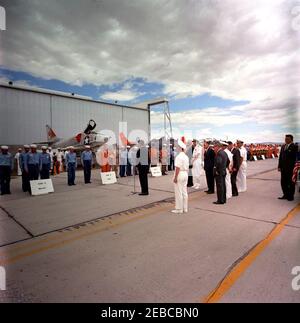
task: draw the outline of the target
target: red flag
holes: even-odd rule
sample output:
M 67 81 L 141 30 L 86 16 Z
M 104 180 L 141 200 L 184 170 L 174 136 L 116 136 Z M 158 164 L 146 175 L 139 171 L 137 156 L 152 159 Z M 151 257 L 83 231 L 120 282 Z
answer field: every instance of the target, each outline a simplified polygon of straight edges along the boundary
M 293 175 L 292 179 L 294 183 L 296 183 L 298 179 L 300 168 L 300 161 L 296 162 L 293 172 Z

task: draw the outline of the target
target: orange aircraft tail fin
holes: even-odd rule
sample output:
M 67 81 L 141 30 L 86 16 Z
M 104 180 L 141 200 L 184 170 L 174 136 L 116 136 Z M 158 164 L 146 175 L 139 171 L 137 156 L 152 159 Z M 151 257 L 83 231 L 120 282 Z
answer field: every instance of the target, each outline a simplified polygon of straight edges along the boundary
M 46 125 L 46 128 L 48 141 L 55 141 L 53 140 L 57 139 L 57 137 L 55 133 L 52 128 L 48 125 Z

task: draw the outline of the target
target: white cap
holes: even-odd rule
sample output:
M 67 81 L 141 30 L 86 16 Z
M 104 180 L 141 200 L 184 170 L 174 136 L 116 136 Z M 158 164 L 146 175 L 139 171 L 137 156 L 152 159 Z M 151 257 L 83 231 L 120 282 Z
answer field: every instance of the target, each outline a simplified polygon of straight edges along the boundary
M 220 141 L 220 145 L 221 144 L 224 146 L 228 146 L 228 143 L 224 141 Z
M 47 150 L 47 146 L 42 146 L 41 149 L 43 150 Z
M 49 150 L 52 150 L 52 147 L 48 147 Z
M 128 145 L 127 148 L 131 148 L 132 147 Z
M 1 145 L 1 149 L 4 150 L 8 150 L 8 146 L 3 145 L 2 147 Z
M 166 145 L 168 144 L 163 144 L 164 147 L 168 146 Z
M 69 150 L 74 149 L 74 146 L 69 146 L 68 148 Z
M 92 148 L 88 145 L 85 145 L 86 150 L 87 149 L 89 149 Z
M 37 148 L 37 145 L 33 144 L 29 146 L 31 147 L 29 148 Z
M 178 140 L 178 144 L 180 148 L 185 149 L 186 149 L 186 145 L 182 140 Z
M 22 146 L 25 148 L 30 148 L 30 146 L 26 144 L 27 145 Z

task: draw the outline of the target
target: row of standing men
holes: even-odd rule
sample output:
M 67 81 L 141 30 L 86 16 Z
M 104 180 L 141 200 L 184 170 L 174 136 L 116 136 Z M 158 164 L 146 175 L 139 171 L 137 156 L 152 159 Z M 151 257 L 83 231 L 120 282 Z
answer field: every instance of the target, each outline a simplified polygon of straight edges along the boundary
M 48 179 L 50 175 L 50 171 L 56 167 L 53 162 L 54 158 L 53 153 L 45 146 L 42 147 L 42 153 L 37 153 L 37 145 L 24 145 L 24 151 L 17 154 L 18 162 L 22 178 L 22 187 L 24 192 L 30 191 L 30 181 L 40 179 Z M 167 170 L 173 170 L 176 153 L 174 150 L 174 145 L 170 145 L 169 150 L 167 145 L 163 145 L 160 151 L 156 152 L 154 147 L 145 147 L 142 143 L 137 152 L 137 157 L 141 158 L 140 154 L 147 156 L 146 161 L 140 163 L 137 166 L 142 188 L 142 193 L 148 194 L 148 186 L 145 179 L 145 175 L 150 171 L 148 165 L 155 166 L 160 162 L 162 165 L 163 176 L 167 174 Z M 192 145 L 187 152 L 190 157 L 190 173 L 188 186 L 193 186 L 193 177 L 195 184 L 194 188 L 200 188 L 200 175 L 203 162 L 203 151 L 201 146 L 194 140 Z M 213 172 L 215 156 L 215 150 L 209 142 L 204 144 L 205 151 L 204 156 L 204 167 L 207 179 L 208 187 L 208 194 L 214 193 L 214 176 Z M 73 147 L 69 147 L 68 152 L 64 157 L 64 164 L 68 173 L 68 185 L 75 185 L 75 171 L 77 167 L 77 157 Z M 235 177 L 240 169 L 239 157 L 235 156 L 232 161 L 232 157 L 230 151 L 226 148 L 230 162 L 229 166 L 227 176 L 232 171 L 231 180 L 226 176 L 226 182 L 228 186 L 232 181 L 233 193 L 234 196 L 238 194 L 235 183 Z M 89 146 L 86 146 L 86 150 L 81 155 L 81 162 L 83 166 L 85 183 L 87 184 L 91 182 L 91 171 L 93 158 L 93 154 Z M 124 153 L 121 148 L 120 153 L 120 176 L 131 175 L 131 165 L 128 159 L 128 152 Z M 3 178 L 7 178 L 6 183 L 9 183 L 11 170 L 13 166 L 12 156 L 8 151 L 8 147 L 5 147 L 8 163 L 11 168 L 5 170 Z M 3 194 L 9 191 L 11 189 L 3 189 Z M 229 189 L 227 189 L 227 198 L 230 197 Z M 58 152 L 61 165 L 62 165 L 60 152 Z M 145 162 L 147 167 L 138 167 L 143 165 Z M 234 151 L 236 156 L 237 150 L 228 148 Z M 57 170 L 59 172 L 60 165 L 58 163 Z M 242 187 L 240 191 L 246 191 Z
M 6 146 L 1 146 L 0 163 L 0 174 L 1 188 L 2 195 L 7 194 L 11 194 L 10 187 L 10 180 L 14 165 L 14 159 L 17 163 L 18 175 L 22 176 L 22 191 L 31 193 L 30 181 L 41 179 L 50 179 L 50 172 L 54 175 L 66 168 L 68 175 L 68 185 L 71 186 L 75 185 L 75 172 L 77 168 L 77 155 L 73 146 L 69 147 L 65 153 L 58 148 L 58 152 L 53 152 L 51 147 L 42 146 L 42 153 L 37 151 L 37 145 L 23 145 L 23 151 L 20 147 L 17 154 L 13 157 Z M 101 172 L 116 171 L 117 178 L 118 167 L 120 177 L 131 176 L 134 174 L 149 172 L 149 168 L 139 167 L 142 164 L 133 166 L 134 157 L 129 147 L 121 147 L 119 152 L 115 149 L 104 146 L 97 153 L 100 157 L 99 163 Z M 174 170 L 174 156 L 171 154 L 169 166 L 167 161 L 169 154 L 165 145 L 160 151 L 158 159 L 154 158 L 154 149 L 149 151 L 149 155 L 153 155 L 152 166 L 156 166 L 157 163 L 162 163 L 162 174 L 167 176 L 167 170 Z M 81 162 L 84 173 L 84 180 L 86 184 L 91 183 L 91 171 L 94 157 L 90 146 L 85 146 L 85 150 L 81 154 Z M 147 185 L 143 175 L 142 178 L 143 188 L 142 193 L 148 192 Z M 140 154 L 140 147 L 136 147 L 137 149 L 133 149 L 134 154 Z M 114 150 L 114 158 L 111 158 L 111 154 Z M 144 150 L 142 149 L 142 155 L 144 155 Z
M 176 208 L 171 212 L 178 213 L 182 213 L 187 212 L 188 202 L 188 198 L 187 187 L 192 185 L 195 189 L 200 188 L 201 156 L 203 156 L 205 173 L 208 187 L 207 194 L 214 194 L 216 182 L 217 196 L 217 201 L 213 204 L 225 204 L 227 199 L 233 196 L 238 196 L 239 192 L 245 192 L 247 189 L 247 151 L 242 140 L 238 140 L 234 146 L 232 142 L 219 142 L 215 144 L 208 142 L 204 142 L 204 153 L 201 146 L 194 139 L 192 146 L 187 149 L 185 143 L 179 139 L 178 144 L 180 153 L 175 160 L 175 165 L 176 169 L 174 179 Z M 299 168 L 298 164 L 300 159 L 299 149 L 299 145 L 294 144 L 292 135 L 288 134 L 285 138 L 285 144 L 280 149 L 276 147 L 276 153 L 279 158 L 278 170 L 281 172 L 281 187 L 284 195 L 278 199 L 284 200 L 293 201 L 295 192 L 295 184 L 297 179 Z
M 208 194 L 214 194 L 216 186 L 218 199 L 216 204 L 225 204 L 227 199 L 238 196 L 240 192 L 245 192 L 247 189 L 247 151 L 242 140 L 237 140 L 236 144 L 234 144 L 230 141 L 227 142 L 221 141 L 216 144 L 208 141 L 204 142 L 204 147 L 200 146 L 196 139 L 192 141 L 192 146 L 187 149 L 187 155 L 189 158 L 189 174 L 187 186 L 192 187 L 196 189 L 200 189 L 200 178 L 203 168 L 205 172 L 208 190 L 205 192 Z
M 22 177 L 22 191 L 31 193 L 30 181 L 41 179 L 41 180 L 50 178 L 50 172 L 53 165 L 53 156 L 48 152 L 48 148 L 45 146 L 42 147 L 42 153 L 37 152 L 37 146 L 33 144 L 34 145 L 24 145 L 24 151 L 18 153 L 18 165 L 19 165 Z M 10 185 L 11 174 L 14 167 L 13 156 L 8 150 L 8 146 L 1 146 L 0 163 L 0 177 L 1 195 L 11 194 Z M 75 185 L 75 171 L 77 167 L 77 156 L 74 150 L 74 147 L 69 147 L 68 153 L 65 156 L 65 164 L 68 175 L 68 185 L 71 186 Z M 89 145 L 81 154 L 81 161 L 83 166 L 85 183 L 87 184 L 91 183 L 91 172 L 93 155 Z
M 187 149 L 186 145 L 182 140 L 178 140 L 178 153 L 175 159 L 175 172 L 173 181 L 175 193 L 175 209 L 171 211 L 174 213 L 188 213 L 188 197 L 187 186 L 192 187 L 196 189 L 200 189 L 200 184 L 201 168 L 204 167 L 208 187 L 207 194 L 214 194 L 216 185 L 217 195 L 217 200 L 213 203 L 219 205 L 225 204 L 227 199 L 233 196 L 238 196 L 239 192 L 245 192 L 247 189 L 246 179 L 247 163 L 247 153 L 243 141 L 238 140 L 235 146 L 232 142 L 225 142 L 221 141 L 213 145 L 211 142 L 204 142 L 203 149 L 196 140 L 193 139 L 192 146 Z

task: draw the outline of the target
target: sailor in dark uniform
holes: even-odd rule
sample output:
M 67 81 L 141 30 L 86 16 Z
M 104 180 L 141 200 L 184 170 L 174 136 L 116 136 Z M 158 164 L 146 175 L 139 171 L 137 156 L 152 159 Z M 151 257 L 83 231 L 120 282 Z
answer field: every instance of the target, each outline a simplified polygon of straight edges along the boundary
M 75 186 L 75 180 L 77 164 L 77 157 L 73 146 L 70 146 L 68 149 L 69 151 L 66 156 L 66 163 L 68 175 L 68 185 L 71 186 Z
M 13 159 L 12 155 L 8 152 L 8 146 L 1 146 L 0 161 L 0 181 L 1 195 L 10 194 L 11 194 L 10 187 L 11 173 L 13 169 Z
M 25 168 L 26 171 L 29 175 L 29 181 L 37 180 L 39 179 L 40 169 L 40 153 L 37 152 L 37 146 L 34 144 L 30 146 L 31 150 L 27 155 L 26 157 Z M 31 195 L 31 188 L 29 185 L 29 192 Z
M 84 178 L 85 184 L 90 184 L 91 182 L 91 172 L 92 168 L 93 154 L 89 145 L 86 145 L 85 147 L 85 151 L 82 152 L 81 157 L 81 162 L 83 167 L 84 173 Z
M 51 159 L 50 155 L 47 151 L 47 147 L 45 146 L 42 147 L 42 152 L 40 155 L 40 175 L 41 179 L 49 179 L 50 177 Z
M 24 145 L 24 151 L 20 154 L 19 158 L 19 162 L 22 173 L 22 188 L 23 192 L 28 192 L 30 187 L 29 180 L 29 175 L 27 171 L 25 169 L 25 165 L 27 158 L 28 152 L 29 154 L 30 146 L 28 145 Z

